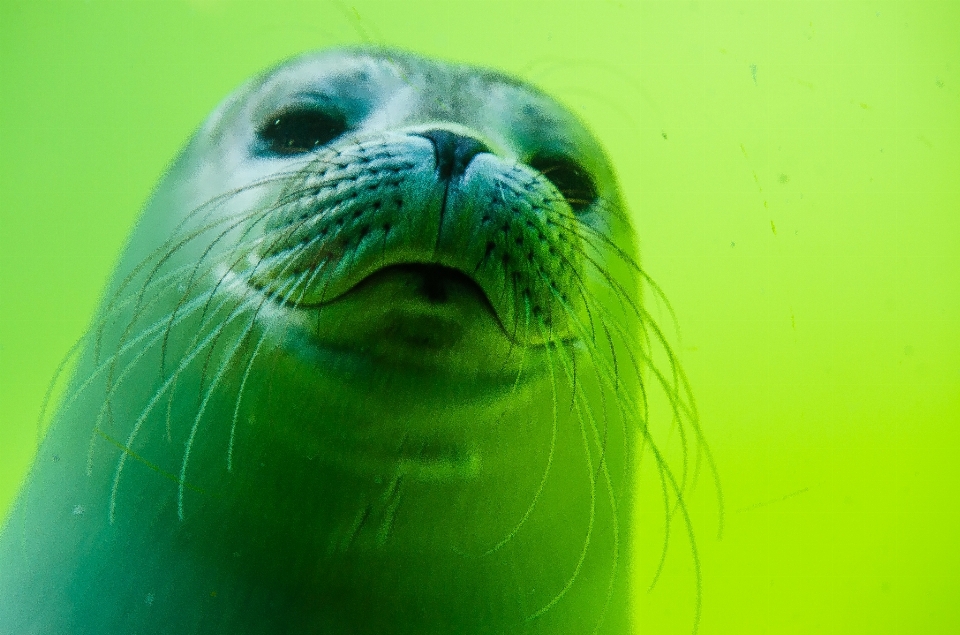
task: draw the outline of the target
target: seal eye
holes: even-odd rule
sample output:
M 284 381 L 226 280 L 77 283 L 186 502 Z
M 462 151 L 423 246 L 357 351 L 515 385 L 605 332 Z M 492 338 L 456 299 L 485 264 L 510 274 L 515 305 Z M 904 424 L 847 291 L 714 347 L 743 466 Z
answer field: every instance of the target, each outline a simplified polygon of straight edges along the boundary
M 316 108 L 298 107 L 298 108 L 281 111 L 271 116 L 256 134 L 263 145 L 262 152 L 280 155 L 294 155 L 310 152 L 340 136 L 347 128 L 346 122 L 341 115 Z
M 593 203 L 597 197 L 596 187 L 589 173 L 581 166 L 570 158 L 559 156 L 535 156 L 527 162 L 529 166 L 537 170 L 552 183 L 560 192 L 574 211 L 578 213 L 583 211 Z

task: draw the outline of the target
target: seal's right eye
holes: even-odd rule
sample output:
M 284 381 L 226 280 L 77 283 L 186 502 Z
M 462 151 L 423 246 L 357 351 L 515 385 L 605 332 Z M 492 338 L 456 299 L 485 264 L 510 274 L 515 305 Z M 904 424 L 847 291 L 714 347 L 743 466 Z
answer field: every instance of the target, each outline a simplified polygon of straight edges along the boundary
M 596 201 L 598 194 L 594 181 L 586 169 L 572 159 L 562 156 L 536 155 L 527 161 L 529 166 L 537 170 L 545 177 L 554 184 L 570 205 L 574 212 L 579 213 L 585 210 Z
M 261 153 L 287 156 L 311 152 L 335 139 L 346 131 L 347 125 L 342 115 L 313 107 L 298 107 L 280 111 L 270 116 L 257 132 Z

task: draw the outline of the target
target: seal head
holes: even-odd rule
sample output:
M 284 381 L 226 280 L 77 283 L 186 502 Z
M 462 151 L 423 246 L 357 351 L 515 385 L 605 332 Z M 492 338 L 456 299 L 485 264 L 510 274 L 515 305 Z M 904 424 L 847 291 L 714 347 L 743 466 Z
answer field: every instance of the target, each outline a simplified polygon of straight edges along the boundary
M 161 181 L 123 255 L 77 363 L 76 371 L 0 544 L 0 620 L 21 632 L 464 634 L 499 633 L 624 633 L 629 630 L 628 553 L 634 444 L 646 413 L 640 374 L 648 360 L 633 231 L 602 148 L 574 116 L 540 91 L 496 72 L 383 50 L 340 50 L 302 56 L 247 83 L 212 114 Z

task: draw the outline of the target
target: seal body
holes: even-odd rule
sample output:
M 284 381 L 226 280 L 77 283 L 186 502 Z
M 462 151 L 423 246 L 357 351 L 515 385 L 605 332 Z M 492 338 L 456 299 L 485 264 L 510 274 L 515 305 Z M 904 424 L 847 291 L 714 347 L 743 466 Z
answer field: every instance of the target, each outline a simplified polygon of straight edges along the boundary
M 244 85 L 211 115 L 160 182 L 118 265 L 77 359 L 75 372 L 0 540 L 0 632 L 45 634 L 116 633 L 546 634 L 623 633 L 629 632 L 629 532 L 636 443 L 645 428 L 641 372 L 648 362 L 634 234 L 603 151 L 576 118 L 538 90 L 494 72 L 377 49 L 306 54 Z

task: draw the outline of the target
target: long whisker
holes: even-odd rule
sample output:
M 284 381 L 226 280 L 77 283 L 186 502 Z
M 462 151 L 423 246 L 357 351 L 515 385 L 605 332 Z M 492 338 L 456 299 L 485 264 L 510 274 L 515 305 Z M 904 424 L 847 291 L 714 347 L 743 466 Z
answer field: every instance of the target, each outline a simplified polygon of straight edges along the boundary
M 627 304 L 622 306 L 631 310 L 640 322 L 644 331 L 653 331 L 664 352 L 668 358 L 670 369 L 673 375 L 672 381 L 668 382 L 650 359 L 646 360 L 646 365 L 652 369 L 667 392 L 674 410 L 676 428 L 681 437 L 681 447 L 683 454 L 683 464 L 681 483 L 685 490 L 687 486 L 687 445 L 685 428 L 680 422 L 685 418 L 690 421 L 697 439 L 698 465 L 700 455 L 706 445 L 692 405 L 693 401 L 686 379 L 682 375 L 682 371 L 663 334 L 652 318 L 641 305 L 633 300 L 620 282 L 615 279 L 587 253 L 583 251 L 582 256 L 599 271 L 619 299 Z M 719 480 L 715 465 L 711 465 L 716 485 L 719 489 Z M 679 391 L 681 384 L 685 389 L 686 401 L 681 400 Z M 718 504 L 721 510 L 721 529 L 722 527 L 722 495 L 718 495 Z M 602 311 L 610 312 L 602 303 L 597 303 Z
M 135 355 L 108 384 L 103 398 L 104 402 L 96 420 L 102 421 L 105 411 L 113 394 L 128 375 L 136 368 L 138 364 L 161 339 L 163 330 L 167 325 L 166 320 L 162 319 L 140 332 L 94 369 L 61 406 L 61 412 L 66 412 L 91 386 L 96 379 L 113 369 L 115 361 L 128 352 L 142 344 L 142 346 Z M 89 442 L 87 464 L 87 475 L 92 474 L 94 444 L 97 437 L 96 430 L 99 426 L 95 425 Z M 203 303 L 203 298 L 197 298 L 188 309 L 183 312 L 180 321 L 184 321 L 192 316 L 195 311 L 199 310 Z
M 677 482 L 671 469 L 650 435 L 649 430 L 645 423 L 641 427 L 641 434 L 647 441 L 647 445 L 653 454 L 661 477 L 663 494 L 666 498 L 669 490 L 676 496 L 673 510 L 667 497 L 665 500 L 665 541 L 669 538 L 670 518 L 675 511 L 681 514 L 687 531 L 691 554 L 694 563 L 696 594 L 694 633 L 698 629 L 702 602 L 702 573 L 700 567 L 699 555 L 689 513 L 683 496 L 684 488 L 681 482 Z M 593 361 L 605 370 L 601 375 L 606 384 L 614 385 L 610 378 L 610 367 L 598 355 Z M 669 390 L 670 384 L 666 382 L 666 378 L 648 361 L 647 365 L 658 378 L 663 387 Z M 584 332 L 582 323 L 575 319 L 571 321 L 580 331 L 581 341 L 588 342 L 592 339 Z M 667 547 L 666 541 L 661 554 L 661 562 L 654 577 L 654 585 L 662 570 Z M 628 392 L 624 398 L 629 404 L 632 400 Z M 616 324 L 616 320 L 611 320 L 615 329 L 622 330 Z M 562 304 L 563 300 L 558 296 L 557 301 Z M 628 347 L 628 354 L 632 355 Z M 637 372 L 641 372 L 638 365 Z
M 217 338 L 223 329 L 243 313 L 243 309 L 256 303 L 250 300 L 245 300 L 238 303 L 224 320 L 219 328 L 213 330 L 195 347 L 184 355 L 174 372 L 167 378 L 142 410 L 126 440 L 124 447 L 131 448 L 148 416 L 179 376 L 200 353 L 212 342 Z M 110 497 L 109 516 L 111 524 L 114 523 L 117 491 L 128 453 L 122 453 L 117 465 Z
M 587 464 L 587 470 L 590 486 L 590 503 L 587 532 L 574 570 L 560 591 L 548 602 L 538 610 L 527 616 L 526 620 L 531 621 L 543 615 L 557 605 L 570 589 L 578 577 L 589 550 L 595 522 L 596 502 L 596 481 L 594 474 L 593 462 L 582 417 L 580 417 L 580 430 L 584 448 L 584 457 Z M 564 361 L 563 349 L 558 349 L 558 358 L 571 385 L 572 392 L 576 395 L 577 391 L 572 370 Z M 542 321 L 538 321 L 537 325 L 541 331 L 541 337 L 548 342 L 552 341 L 552 328 L 549 333 Z
M 246 385 L 255 361 L 264 342 L 274 327 L 275 323 L 270 323 L 264 330 L 250 356 L 243 374 L 239 388 L 231 424 L 227 456 L 227 466 L 228 472 L 232 472 L 233 466 L 233 454 L 236 428 L 239 417 L 241 403 L 245 390 Z M 307 289 L 311 288 L 316 278 L 321 273 L 328 260 L 324 260 L 317 265 L 304 284 L 297 302 L 302 298 Z M 309 269 L 303 274 L 309 273 Z M 289 301 L 289 296 L 285 301 Z
M 605 397 L 600 401 L 604 419 L 603 434 L 598 430 L 592 406 L 584 391 L 582 384 L 576 383 L 574 387 L 578 398 L 581 427 L 583 426 L 583 413 L 586 413 L 599 453 L 598 469 L 593 480 L 602 474 L 612 515 L 613 548 L 614 552 L 605 602 L 593 633 L 596 633 L 601 626 L 612 599 L 620 554 L 620 534 L 617 502 L 606 459 L 606 447 L 607 415 Z M 567 318 L 575 322 L 580 337 L 593 361 L 601 354 L 598 345 L 586 336 L 585 330 L 587 326 L 578 318 L 574 309 L 567 304 L 562 294 L 554 292 L 555 299 L 567 314 Z M 618 401 L 621 422 L 624 427 L 624 444 L 625 458 L 629 457 L 630 449 L 628 443 L 629 436 L 626 432 L 627 416 L 622 407 L 622 402 Z M 602 367 L 593 363 L 594 374 L 599 383 L 603 384 Z M 624 477 L 626 477 L 629 459 L 624 461 Z M 614 376 L 614 385 L 619 386 L 619 376 Z M 603 396 L 605 391 L 599 391 Z
M 55 389 L 64 371 L 70 363 L 74 361 L 79 350 L 86 340 L 86 336 L 81 336 L 70 348 L 60 361 L 54 373 L 53 377 L 50 381 L 45 392 L 36 424 L 36 441 L 38 448 L 42 440 L 44 429 L 44 422 L 46 418 L 46 414 Z
M 255 325 L 260 311 L 265 304 L 272 300 L 272 294 L 264 294 L 260 304 L 254 312 L 243 332 L 236 340 L 233 348 L 225 357 L 209 386 L 198 409 L 186 442 L 181 465 L 178 494 L 178 516 L 180 520 L 184 520 L 184 489 L 183 485 L 186 479 L 186 473 L 190 456 L 199 426 L 207 407 L 216 387 L 229 367 L 240 347 Z M 292 283 L 290 294 L 307 278 L 309 270 Z M 213 350 L 214 343 L 208 350 Z
M 138 295 L 138 308 L 144 292 L 151 283 L 153 277 L 166 261 L 183 247 L 212 229 L 224 222 L 228 222 L 230 218 L 221 218 L 195 229 L 184 235 L 181 231 L 196 217 L 212 214 L 217 210 L 217 206 L 242 193 L 261 187 L 285 182 L 291 173 L 279 172 L 268 177 L 250 184 L 230 190 L 210 199 L 185 215 L 171 231 L 171 236 L 157 247 L 145 258 L 135 265 L 119 284 L 111 296 L 106 299 L 101 313 L 105 316 L 111 315 L 115 310 L 118 299 L 126 297 L 124 291 L 145 269 L 151 262 L 153 265 Z M 98 330 L 94 351 L 94 360 L 98 359 L 103 335 L 102 325 Z
M 546 463 L 536 490 L 528 506 L 517 523 L 499 542 L 482 554 L 485 557 L 498 551 L 515 537 L 522 527 L 527 521 L 540 499 L 551 470 L 553 463 L 558 433 L 558 399 L 556 381 L 553 370 L 553 366 L 549 361 L 549 353 L 547 352 L 548 361 L 547 365 L 551 378 L 552 404 L 552 415 L 551 438 Z M 525 302 L 526 309 L 525 314 L 528 327 L 529 327 L 531 314 L 529 300 Z M 520 376 L 518 371 L 517 379 L 514 383 L 514 389 L 518 385 Z

